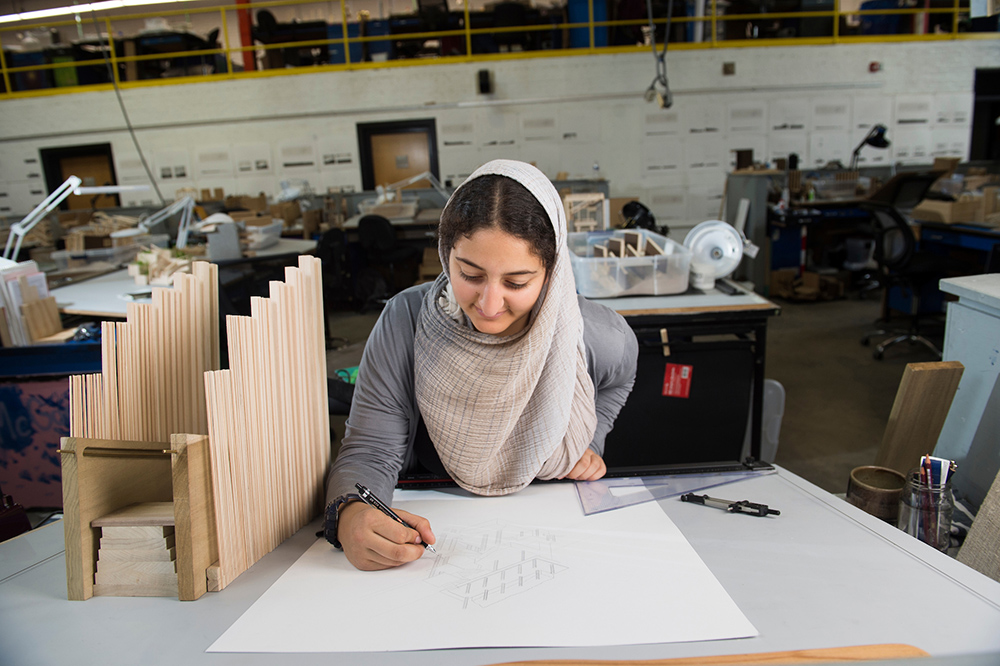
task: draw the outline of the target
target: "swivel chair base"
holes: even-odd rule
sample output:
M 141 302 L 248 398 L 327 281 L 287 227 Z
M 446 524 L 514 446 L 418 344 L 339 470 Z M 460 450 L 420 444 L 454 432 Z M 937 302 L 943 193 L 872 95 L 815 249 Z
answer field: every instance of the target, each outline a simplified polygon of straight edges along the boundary
M 876 346 L 872 353 L 874 360 L 882 360 L 885 350 L 901 342 L 920 343 L 929 349 L 935 356 L 937 360 L 941 360 L 943 355 L 936 345 L 926 338 L 918 334 L 912 333 L 903 333 L 887 340 L 885 340 Z M 888 331 L 877 331 L 867 335 L 861 340 L 861 344 L 865 346 L 870 345 L 872 337 L 884 335 L 888 334 Z

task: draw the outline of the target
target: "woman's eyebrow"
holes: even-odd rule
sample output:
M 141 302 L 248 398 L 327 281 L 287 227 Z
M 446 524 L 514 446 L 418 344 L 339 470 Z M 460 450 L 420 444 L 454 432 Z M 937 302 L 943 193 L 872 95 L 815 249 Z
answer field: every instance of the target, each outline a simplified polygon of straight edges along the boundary
M 534 275 L 539 271 L 531 270 L 520 270 L 518 271 L 512 271 L 504 274 L 505 276 L 524 275 Z M 473 268 L 486 272 L 486 270 L 469 260 L 455 256 L 456 260 Z

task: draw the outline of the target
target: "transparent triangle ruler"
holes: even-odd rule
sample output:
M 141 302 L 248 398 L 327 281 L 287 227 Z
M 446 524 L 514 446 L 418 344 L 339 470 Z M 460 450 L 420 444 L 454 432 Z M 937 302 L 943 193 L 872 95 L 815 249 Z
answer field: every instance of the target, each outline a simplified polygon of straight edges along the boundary
M 577 482 L 576 487 L 585 515 L 591 515 L 650 501 L 672 497 L 775 473 L 774 469 L 717 472 L 701 474 L 684 474 L 661 476 L 609 478 L 585 482 Z

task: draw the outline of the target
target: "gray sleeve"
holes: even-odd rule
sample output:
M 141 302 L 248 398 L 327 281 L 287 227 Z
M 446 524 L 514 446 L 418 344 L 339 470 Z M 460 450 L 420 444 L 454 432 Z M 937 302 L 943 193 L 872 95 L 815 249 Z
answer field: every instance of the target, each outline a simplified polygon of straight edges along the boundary
M 354 484 L 360 482 L 385 502 L 389 504 L 400 471 L 410 458 L 418 421 L 418 410 L 414 394 L 413 343 L 416 320 L 426 288 L 417 287 L 398 294 L 386 306 L 366 342 L 358 373 L 353 399 L 340 451 L 328 474 L 326 492 L 327 504 L 343 494 L 356 492 Z
M 588 357 L 588 369 L 595 386 L 597 423 L 595 434 L 589 448 L 603 456 L 606 436 L 611 430 L 632 389 L 635 379 L 637 365 L 638 345 L 634 332 L 622 316 L 610 309 L 580 297 L 581 314 L 584 320 L 584 339 Z

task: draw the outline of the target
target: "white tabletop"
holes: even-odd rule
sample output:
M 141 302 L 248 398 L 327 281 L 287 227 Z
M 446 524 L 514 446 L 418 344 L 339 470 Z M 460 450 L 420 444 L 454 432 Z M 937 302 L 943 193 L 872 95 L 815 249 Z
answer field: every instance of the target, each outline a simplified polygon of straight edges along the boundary
M 149 302 L 150 287 L 136 285 L 134 279 L 123 269 L 51 290 L 50 294 L 55 297 L 60 312 L 88 316 L 125 318 L 127 311 L 127 304 L 131 302 Z M 303 254 L 314 250 L 318 243 L 314 240 L 309 240 L 281 238 L 277 244 L 260 250 L 255 251 L 255 258 L 264 258 L 289 254 Z
M 779 467 L 778 473 L 721 487 L 711 494 L 733 500 L 748 499 L 781 510 L 781 516 L 760 518 L 667 499 L 659 503 L 761 635 L 754 639 L 592 648 L 471 649 L 415 652 L 346 654 L 228 654 L 204 652 L 317 538 L 318 520 L 303 529 L 221 591 L 188 603 L 169 598 L 130 598 L 96 597 L 84 602 L 68 602 L 60 522 L 0 544 L 0 661 L 19 664 L 324 664 L 337 663 L 412 666 L 486 664 L 531 659 L 656 659 L 889 643 L 911 644 L 936 656 L 991 654 L 988 658 L 955 663 L 1000 663 L 1000 584 L 988 578 Z M 350 599 L 329 599 L 330 621 L 351 610 Z M 613 611 L 595 599 L 594 621 Z
M 940 283 L 940 290 L 959 296 L 963 300 L 975 302 L 1000 313 L 1000 273 L 993 273 L 942 279 Z
M 608 307 L 625 316 L 632 316 L 650 314 L 675 314 L 756 310 L 778 310 L 780 306 L 730 280 L 723 280 L 737 292 L 733 294 L 727 294 L 716 288 L 703 292 L 693 289 L 681 294 L 661 296 L 647 296 L 601 299 L 591 299 Z

